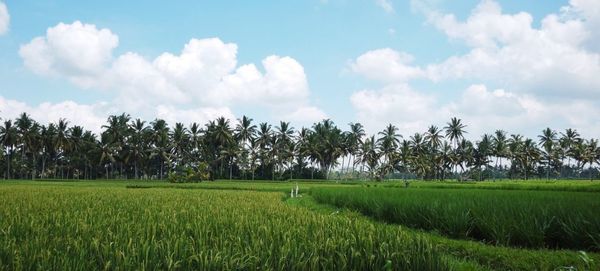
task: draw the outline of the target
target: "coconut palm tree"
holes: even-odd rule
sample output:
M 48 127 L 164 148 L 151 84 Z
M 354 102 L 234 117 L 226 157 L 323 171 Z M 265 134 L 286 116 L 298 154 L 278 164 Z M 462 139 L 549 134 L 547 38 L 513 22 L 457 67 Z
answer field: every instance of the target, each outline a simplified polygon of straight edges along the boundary
M 329 179 L 329 174 L 332 167 L 336 165 L 338 160 L 344 154 L 343 145 L 343 137 L 341 131 L 331 120 L 327 119 L 313 125 L 313 131 L 315 132 L 310 135 L 314 137 L 313 141 L 315 153 L 314 158 L 319 164 L 327 179 Z
M 442 130 L 440 130 L 437 126 L 431 125 L 425 134 L 425 140 L 429 146 L 429 155 L 430 155 L 429 159 L 431 162 L 432 166 L 435 170 L 435 178 L 438 178 L 438 173 L 441 169 L 443 160 L 438 158 L 439 148 L 442 143 L 443 138 L 442 134 Z
M 363 125 L 360 123 L 349 123 L 350 129 L 349 133 L 347 137 L 347 142 L 348 154 L 351 156 L 348 160 L 349 165 L 351 159 L 354 160 L 355 156 L 358 154 L 360 147 L 363 143 L 363 139 L 365 136 L 365 131 Z M 352 173 L 353 175 L 356 163 L 353 161 L 352 164 Z
M 463 139 L 464 135 L 467 132 L 464 130 L 467 126 L 463 124 L 461 120 L 455 117 L 453 117 L 447 124 L 444 128 L 446 136 L 450 141 L 450 142 L 454 144 L 454 148 L 457 152 L 458 151 L 458 147 L 459 141 Z M 455 167 L 459 166 L 455 163 Z
M 446 133 L 446 137 L 452 142 L 455 144 L 455 149 L 461 139 L 463 139 L 464 135 L 467 132 L 464 130 L 467 126 L 463 124 L 462 124 L 461 120 L 455 117 L 453 117 L 450 122 L 447 123 L 447 126 L 444 127 Z
M 170 159 L 169 136 L 169 128 L 165 120 L 160 119 L 156 119 L 150 123 L 151 127 L 151 139 L 152 145 L 150 158 L 157 158 L 160 165 L 159 170 L 159 178 L 162 180 L 164 176 L 165 163 L 168 163 Z
M 375 136 L 371 136 L 364 141 L 360 148 L 359 153 L 358 159 L 362 164 L 366 165 L 369 172 L 370 179 L 375 179 L 375 173 L 379 164 L 381 154 L 378 149 L 376 141 Z
M 391 162 L 391 156 L 396 152 L 397 148 L 400 143 L 400 138 L 402 137 L 398 132 L 398 128 L 390 123 L 384 130 L 378 133 L 381 137 L 377 141 L 377 143 L 384 159 L 384 163 L 387 164 Z
M 497 170 L 502 168 L 502 160 L 500 159 L 507 158 L 508 154 L 508 142 L 506 134 L 506 132 L 502 130 L 496 130 L 492 139 L 492 155 L 495 156 L 496 160 L 495 165 L 495 169 Z M 494 179 L 496 176 L 496 174 L 494 174 Z
M 415 171 L 413 172 L 422 179 L 426 177 L 430 170 L 431 163 L 430 163 L 428 155 L 428 145 L 423 135 L 419 133 L 415 133 L 410 139 L 411 157 L 412 155 L 411 164 L 411 168 Z
M 3 126 L 0 126 L 0 141 L 5 149 L 5 156 L 7 169 L 6 170 L 5 178 L 10 180 L 11 176 L 11 165 L 12 155 L 14 151 L 15 144 L 17 143 L 18 137 L 18 132 L 11 120 L 5 120 Z
M 539 159 L 541 155 L 539 150 L 536 145 L 532 139 L 526 138 L 518 147 L 516 151 L 516 159 L 519 161 L 523 171 L 525 180 L 528 180 L 529 175 L 528 173 L 534 169 L 535 165 Z
M 574 146 L 581 141 L 580 135 L 576 130 L 569 128 L 567 129 L 566 129 L 564 133 L 561 133 L 561 140 L 560 138 L 561 143 L 560 144 L 563 149 L 564 150 L 562 150 L 564 154 L 562 164 L 564 164 L 564 157 L 568 158 L 567 159 L 567 167 L 570 168 L 571 164 L 571 158 L 573 158 L 573 156 Z
M 61 177 L 64 178 L 64 164 L 65 154 L 70 146 L 69 137 L 68 120 L 60 118 L 56 126 L 56 134 L 54 138 L 54 143 L 56 151 L 57 149 L 57 154 L 55 158 L 55 167 L 58 167 L 59 161 L 61 161 L 60 165 Z M 55 171 L 55 176 L 59 172 Z
M 115 157 L 116 153 L 116 148 L 109 134 L 103 133 L 101 135 L 99 144 L 100 156 L 99 164 L 105 168 L 105 178 L 108 179 L 110 175 L 109 174 L 109 166 L 113 170 L 113 165 L 116 161 Z
M 546 179 L 549 179 L 550 166 L 552 162 L 554 153 L 554 147 L 556 143 L 557 137 L 557 133 L 549 128 L 547 128 L 542 131 L 542 134 L 538 136 L 539 140 L 539 144 L 543 149 L 542 155 L 544 158 L 544 162 L 546 165 Z
M 131 135 L 128 143 L 130 144 L 131 148 L 130 152 L 134 165 L 134 175 L 135 179 L 139 179 L 139 166 L 142 160 L 148 156 L 151 132 L 150 128 L 146 124 L 146 122 L 138 118 L 129 124 L 129 128 L 131 131 Z

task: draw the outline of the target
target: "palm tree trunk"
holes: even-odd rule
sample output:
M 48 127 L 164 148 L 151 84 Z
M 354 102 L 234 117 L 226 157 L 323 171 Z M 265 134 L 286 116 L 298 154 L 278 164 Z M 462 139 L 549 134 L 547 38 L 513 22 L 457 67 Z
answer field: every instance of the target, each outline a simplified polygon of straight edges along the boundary
M 352 155 L 349 155 L 347 167 L 346 168 L 348 174 L 348 172 L 350 167 L 350 163 L 352 158 Z M 352 173 L 353 173 L 352 171 L 351 175 L 352 177 Z
M 342 160 L 340 172 L 341 172 L 342 176 L 344 176 L 343 173 L 344 175 L 344 170 L 343 172 L 345 161 L 345 156 L 342 156 Z M 342 177 L 343 180 L 345 177 Z
M 232 178 L 232 171 L 233 161 L 230 161 L 229 166 L 229 179 L 231 182 Z
M 35 180 L 36 170 L 37 164 L 35 162 L 36 160 L 35 151 L 32 155 L 32 180 Z
M 45 165 L 46 159 L 44 156 L 42 159 L 42 167 L 41 176 L 43 179 L 45 172 Z
M 9 153 L 6 157 L 7 163 L 7 179 L 10 179 L 10 159 L 11 161 L 10 156 L 10 151 L 9 149 Z

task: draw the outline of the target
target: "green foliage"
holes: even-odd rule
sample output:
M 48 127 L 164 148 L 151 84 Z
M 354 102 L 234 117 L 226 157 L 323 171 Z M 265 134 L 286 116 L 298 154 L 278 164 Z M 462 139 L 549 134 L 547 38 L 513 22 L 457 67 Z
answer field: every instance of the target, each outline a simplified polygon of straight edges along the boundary
M 530 191 L 512 191 L 465 189 L 404 189 L 378 188 L 358 188 L 316 188 L 311 190 L 311 194 L 317 201 L 360 211 L 365 214 L 388 222 L 399 223 L 410 227 L 436 231 L 455 238 L 474 239 L 481 240 L 491 244 L 538 248 L 567 248 L 600 251 L 600 216 L 596 213 L 600 208 L 599 194 L 582 192 Z
M 210 179 L 210 173 L 208 164 L 204 163 L 200 163 L 197 168 L 187 167 L 178 167 L 173 171 L 170 172 L 168 176 L 168 181 L 172 183 L 183 183 L 198 182 L 205 181 Z
M 394 270 L 451 270 L 456 261 L 437 252 L 435 247 L 425 240 L 402 231 L 397 227 L 376 223 L 363 219 L 351 219 L 341 216 L 319 214 L 301 207 L 286 206 L 281 200 L 281 193 L 244 191 L 191 190 L 183 189 L 124 189 L 120 186 L 108 184 L 91 187 L 69 184 L 45 183 L 41 185 L 7 184 L 0 186 L 0 197 L 4 201 L 0 208 L 0 270 L 44 269 L 49 270 L 143 269 L 220 270 L 378 270 L 384 268 Z

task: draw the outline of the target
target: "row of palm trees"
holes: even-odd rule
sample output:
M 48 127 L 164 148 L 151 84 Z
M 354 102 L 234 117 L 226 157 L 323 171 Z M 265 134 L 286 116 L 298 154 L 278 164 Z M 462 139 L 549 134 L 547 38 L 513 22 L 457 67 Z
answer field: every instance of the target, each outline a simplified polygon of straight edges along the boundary
M 575 129 L 567 129 L 561 134 L 547 127 L 536 140 L 499 130 L 492 134 L 484 134 L 479 140 L 469 141 L 464 136 L 466 127 L 460 119 L 452 118 L 442 129 L 432 125 L 423 133 L 417 133 L 406 138 L 401 136 L 397 127 L 391 124 L 375 135 L 367 136 L 361 123 L 350 123 L 346 132 L 327 119 L 316 123 L 310 128 L 294 129 L 287 121 L 275 126 L 265 123 L 255 124 L 252 119 L 245 116 L 234 122 L 222 117 L 202 125 L 194 123 L 188 126 L 178 122 L 171 128 L 165 120 L 157 119 L 148 123 L 140 119 L 133 119 L 127 114 L 109 116 L 99 135 L 95 134 L 81 126 L 72 126 L 64 119 L 45 125 L 38 123 L 25 112 L 17 118 L 4 120 L 0 128 L 0 152 L 3 157 L 0 162 L 3 177 L 7 179 L 66 178 L 84 179 L 107 178 L 163 179 L 170 174 L 184 170 L 203 171 L 211 179 L 253 179 L 324 178 L 354 178 L 367 178 L 379 180 L 386 178 L 458 179 L 533 178 L 595 177 L 600 160 L 600 148 L 596 139 L 582 139 Z

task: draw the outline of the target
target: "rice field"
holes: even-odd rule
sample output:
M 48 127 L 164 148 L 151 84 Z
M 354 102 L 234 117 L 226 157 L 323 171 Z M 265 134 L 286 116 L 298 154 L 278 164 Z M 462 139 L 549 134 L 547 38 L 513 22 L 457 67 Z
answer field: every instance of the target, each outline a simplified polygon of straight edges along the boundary
M 462 189 L 427 188 L 431 183 L 413 182 L 409 189 L 400 188 L 403 183 L 341 182 L 321 182 L 299 181 L 301 198 L 289 198 L 290 190 L 297 182 L 274 182 L 224 181 L 187 184 L 174 184 L 154 181 L 0 181 L 0 270 L 156 270 L 457 270 L 596 270 L 600 256 L 597 252 L 597 220 L 593 215 L 598 208 L 597 197 L 591 192 L 559 192 L 542 190 Z M 548 245 L 546 237 L 539 239 L 537 224 L 528 222 L 532 219 L 542 222 L 549 216 L 558 217 L 550 223 L 552 230 L 557 230 L 555 220 L 570 225 L 569 231 L 553 232 L 556 245 Z M 542 203 L 545 211 L 531 215 Z M 484 224 L 471 224 L 482 216 Z M 490 235 L 480 235 L 486 229 Z
M 449 237 L 480 240 L 489 244 L 530 248 L 571 249 L 594 251 L 600 251 L 600 194 L 588 192 L 545 191 L 529 190 L 443 189 L 421 188 L 412 189 L 377 187 L 358 187 L 354 188 L 320 188 L 311 190 L 311 195 L 319 202 L 359 211 L 364 214 L 383 221 L 401 224 L 409 227 L 438 232 Z
M 150 269 L 181 270 L 195 269 L 206 270 L 338 270 L 342 269 L 363 270 L 452 270 L 454 265 L 449 258 L 440 254 L 425 240 L 410 235 L 395 227 L 345 217 L 319 214 L 303 208 L 287 206 L 282 200 L 283 193 L 186 189 L 131 189 L 107 185 L 98 187 L 78 186 L 41 186 L 12 184 L 0 186 L 0 270 L 41 270 Z

